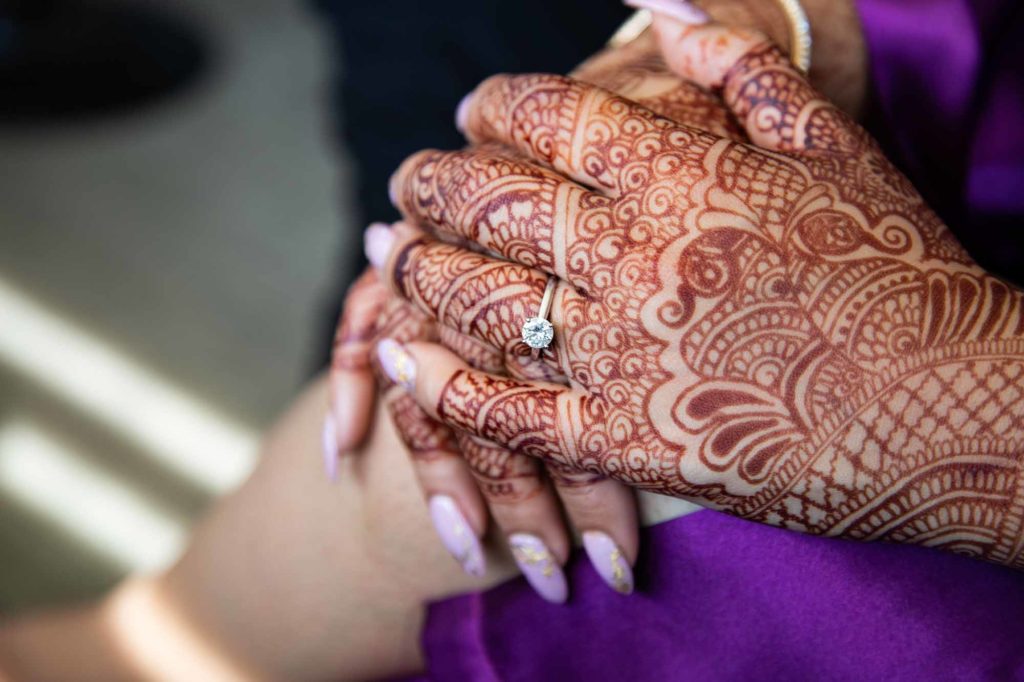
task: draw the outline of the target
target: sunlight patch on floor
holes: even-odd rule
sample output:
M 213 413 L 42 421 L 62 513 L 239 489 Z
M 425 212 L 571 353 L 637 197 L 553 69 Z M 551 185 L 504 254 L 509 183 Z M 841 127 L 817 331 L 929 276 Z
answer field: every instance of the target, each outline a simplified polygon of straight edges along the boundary
M 238 485 L 254 467 L 258 441 L 257 434 L 231 421 L 213 409 L 89 333 L 64 320 L 4 280 L 0 280 L 0 361 L 62 399 L 138 448 L 141 453 L 211 494 L 221 493 Z
M 29 420 L 15 417 L 0 425 L 0 490 L 4 495 L 57 526 L 126 571 L 152 571 L 166 566 L 176 558 L 186 539 L 185 522 L 163 512 L 124 482 L 95 466 Z

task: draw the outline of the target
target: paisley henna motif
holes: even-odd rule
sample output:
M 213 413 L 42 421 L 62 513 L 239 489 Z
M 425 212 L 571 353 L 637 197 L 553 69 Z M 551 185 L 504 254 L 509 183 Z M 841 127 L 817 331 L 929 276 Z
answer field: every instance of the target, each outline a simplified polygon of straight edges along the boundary
M 487 152 L 432 153 L 407 161 L 397 183 L 401 207 L 431 229 L 471 239 L 503 257 L 561 275 L 568 283 L 556 303 L 560 350 L 550 369 L 567 375 L 576 392 L 463 371 L 451 378 L 437 407 L 443 420 L 462 430 L 579 471 L 599 472 L 637 486 L 688 498 L 751 519 L 811 533 L 924 544 L 1024 568 L 1024 318 L 1021 292 L 981 271 L 865 132 L 806 86 L 777 49 L 765 43 L 748 50 L 721 79 L 721 96 L 757 147 L 743 142 L 724 116 L 710 134 L 674 123 L 613 94 L 558 76 L 506 76 L 489 80 L 477 90 L 471 124 L 478 141 L 510 143 L 520 153 L 581 183 L 576 189 L 525 162 Z M 538 301 L 543 275 L 456 247 L 423 241 L 395 272 L 402 293 L 452 328 L 513 353 L 508 329 L 479 325 L 481 310 L 511 325 L 528 301 Z M 558 192 L 572 196 L 571 211 L 556 211 Z M 493 220 L 489 214 L 513 215 L 517 219 Z

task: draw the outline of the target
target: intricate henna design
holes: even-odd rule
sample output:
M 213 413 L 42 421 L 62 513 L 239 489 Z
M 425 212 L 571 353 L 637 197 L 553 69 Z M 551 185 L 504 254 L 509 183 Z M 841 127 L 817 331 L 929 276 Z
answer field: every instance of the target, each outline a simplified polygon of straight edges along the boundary
M 448 285 L 466 282 L 460 299 L 452 299 L 440 288 L 410 272 L 402 289 L 423 306 L 442 313 L 450 323 L 468 317 L 468 308 L 475 308 L 478 313 L 469 324 L 435 329 L 433 321 L 398 297 L 388 300 L 375 325 L 360 336 L 360 346 L 349 355 L 355 358 L 367 358 L 366 345 L 372 338 L 392 338 L 400 342 L 437 339 L 479 369 L 520 378 L 565 382 L 554 355 L 545 353 L 542 362 L 536 362 L 519 341 L 519 327 L 526 312 L 538 302 L 546 279 L 529 269 L 517 280 L 497 283 L 486 272 L 460 268 L 461 280 L 453 269 Z M 574 212 L 574 202 L 606 203 L 605 198 L 572 186 L 556 175 L 523 159 L 510 158 L 507 146 L 482 144 L 475 149 L 491 156 L 482 157 L 477 172 L 466 174 L 457 163 L 449 166 L 460 175 L 450 180 L 454 186 L 464 181 L 484 178 L 478 187 L 466 186 L 460 206 L 452 200 L 438 206 L 440 213 L 419 224 L 454 225 L 463 229 L 446 237 L 466 244 L 468 240 L 481 241 L 485 231 L 502 241 L 486 244 L 491 251 L 526 261 L 538 240 L 550 239 L 556 211 Z M 691 83 L 683 82 L 667 70 L 650 35 L 623 48 L 604 52 L 579 70 L 587 79 L 638 98 L 655 111 L 686 124 L 737 140 L 746 137 L 718 97 Z M 540 474 L 535 462 L 486 441 L 456 433 L 456 440 L 487 498 L 497 502 L 523 500 L 540 488 Z M 389 405 L 400 436 L 414 455 L 436 456 L 454 443 L 447 430 L 404 400 Z M 555 466 L 551 476 L 558 485 L 578 487 L 600 478 L 593 473 Z M 443 168 L 433 168 L 429 174 L 432 183 L 447 177 Z M 537 181 L 549 186 L 546 199 L 536 201 L 540 193 L 534 191 Z M 391 383 L 377 367 L 378 380 L 385 388 Z M 365 289 L 357 288 L 350 300 L 357 301 Z M 429 154 L 423 155 L 424 164 L 430 166 Z
M 528 256 L 505 255 L 563 276 L 580 290 L 557 300 L 563 371 L 585 391 L 577 392 L 463 371 L 450 378 L 437 407 L 442 419 L 460 429 L 578 470 L 598 472 L 638 486 L 689 498 L 747 518 L 812 533 L 925 544 L 1024 568 L 1024 302 L 1021 292 L 982 272 L 864 131 L 810 89 L 775 47 L 713 28 L 706 35 L 709 72 L 718 69 L 722 95 L 757 147 L 681 126 L 609 93 L 557 76 L 496 77 L 477 88 L 469 124 L 478 141 L 497 141 L 610 195 L 605 201 L 589 198 L 555 220 L 556 234 L 535 240 Z M 453 307 L 464 297 L 479 304 L 482 284 L 460 279 L 463 272 L 486 272 L 487 282 L 524 281 L 524 270 L 452 247 L 420 243 L 396 272 L 404 292 L 455 328 L 475 335 L 473 306 Z M 446 204 L 486 206 L 481 169 L 501 166 L 491 156 L 433 154 L 407 162 L 395 183 L 403 208 L 439 229 L 473 237 L 473 219 L 449 225 Z M 546 191 L 538 190 L 521 225 L 551 215 Z M 487 223 L 504 234 L 487 234 L 488 244 L 503 244 L 527 234 L 508 224 Z M 430 277 L 457 270 L 461 276 L 444 283 Z M 522 302 L 503 301 L 509 311 Z
M 521 342 L 521 322 L 535 313 L 548 279 L 544 274 L 524 266 L 511 266 L 449 244 L 420 240 L 407 244 L 398 254 L 395 281 L 400 294 L 447 327 L 484 344 L 491 355 L 504 363 L 513 376 L 564 382 L 564 378 L 552 353 L 542 353 L 540 362 L 535 361 L 530 348 Z M 481 348 L 452 348 L 473 366 L 488 361 L 480 356 Z
M 573 78 L 599 87 L 635 101 L 650 110 L 681 125 L 705 131 L 719 137 L 741 141 L 747 140 L 746 133 L 717 95 L 690 81 L 682 80 L 666 66 L 651 31 L 647 31 L 635 40 L 615 49 L 610 49 L 593 57 L 579 67 L 571 74 Z

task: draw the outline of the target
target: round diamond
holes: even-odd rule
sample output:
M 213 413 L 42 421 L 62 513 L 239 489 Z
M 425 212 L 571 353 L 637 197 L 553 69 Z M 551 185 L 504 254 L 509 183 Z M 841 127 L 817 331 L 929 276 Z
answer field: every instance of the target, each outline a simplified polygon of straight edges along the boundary
M 535 317 L 529 319 L 523 324 L 522 331 L 522 340 L 530 347 L 536 349 L 543 349 L 548 347 L 553 339 L 554 335 L 554 329 L 550 322 L 544 319 Z

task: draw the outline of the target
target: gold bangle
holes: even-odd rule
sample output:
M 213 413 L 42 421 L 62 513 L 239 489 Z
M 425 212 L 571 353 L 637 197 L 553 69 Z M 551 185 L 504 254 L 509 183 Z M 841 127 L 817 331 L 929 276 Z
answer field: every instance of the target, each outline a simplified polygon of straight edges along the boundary
M 796 67 L 806 74 L 809 70 L 811 62 L 812 40 L 809 20 L 799 0 L 777 0 L 779 6 L 785 15 L 789 26 L 790 58 Z

